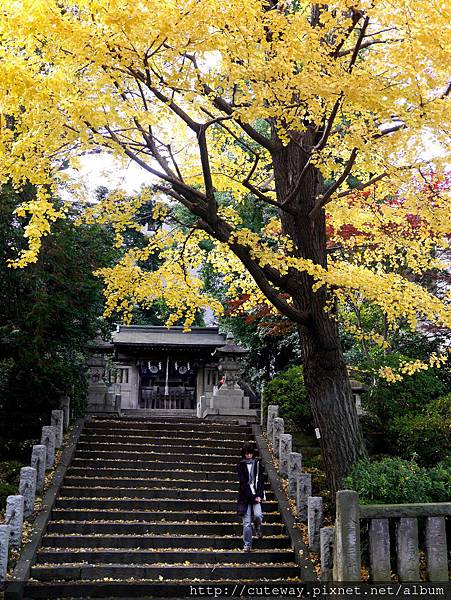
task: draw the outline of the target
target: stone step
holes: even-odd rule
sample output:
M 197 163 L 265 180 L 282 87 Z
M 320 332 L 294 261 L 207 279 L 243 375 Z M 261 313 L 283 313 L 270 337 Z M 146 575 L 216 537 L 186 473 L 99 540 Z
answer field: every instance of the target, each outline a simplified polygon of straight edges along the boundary
M 157 600 L 161 598 L 170 598 L 174 600 L 187 600 L 187 594 L 191 598 L 196 596 L 190 593 L 191 585 L 195 588 L 202 589 L 203 593 L 198 595 L 207 596 L 207 589 L 214 590 L 220 584 L 222 588 L 227 588 L 231 594 L 234 589 L 240 590 L 240 584 L 235 580 L 222 580 L 202 579 L 202 581 L 193 581 L 188 579 L 181 580 L 144 582 L 138 581 L 131 582 L 122 580 L 95 582 L 91 581 L 30 583 L 26 586 L 24 600 L 34 600 L 56 598 L 60 600 L 65 599 L 83 598 L 85 600 L 91 598 L 101 598 L 105 600 L 129 600 L 134 597 L 143 600 Z M 271 589 L 279 589 L 287 581 L 278 577 L 271 580 L 266 578 L 257 580 L 247 578 L 245 583 L 252 582 L 257 583 L 260 587 L 264 585 Z M 281 600 L 283 596 L 277 595 L 275 596 L 264 596 L 264 600 Z M 292 577 L 288 583 L 302 583 L 300 577 Z M 242 600 L 255 600 L 256 595 L 248 596 L 241 595 Z M 295 596 L 288 594 L 292 597 L 299 597 L 299 592 Z
M 67 472 L 69 476 L 80 477 L 80 476 L 93 477 L 134 478 L 139 479 L 159 479 L 169 477 L 172 479 L 197 480 L 224 481 L 237 482 L 237 475 L 233 472 L 216 471 L 214 472 L 189 470 L 185 469 L 179 471 L 171 469 L 162 469 L 158 470 L 150 469 L 139 469 L 103 468 L 100 466 L 97 468 L 70 467 Z
M 125 550 L 116 549 L 104 550 L 81 550 L 77 552 L 51 549 L 40 549 L 37 558 L 37 564 L 80 563 L 95 564 L 99 563 L 122 564 L 183 563 L 187 560 L 191 563 L 211 563 L 215 564 L 228 563 L 249 563 L 250 558 L 248 554 L 244 553 L 240 550 L 229 551 L 225 550 L 207 550 L 201 551 L 182 549 L 161 551 Z M 279 563 L 294 562 L 294 551 L 285 549 L 277 550 L 253 550 L 251 558 L 252 562 Z
M 79 486 L 84 487 L 112 487 L 144 489 L 154 488 L 173 488 L 186 490 L 191 489 L 234 490 L 235 488 L 238 493 L 238 482 L 228 481 L 190 480 L 171 479 L 169 472 L 168 477 L 163 479 L 139 478 L 114 478 L 108 477 L 102 478 L 98 476 L 90 477 L 82 477 L 66 476 L 64 480 L 65 485 L 75 487 Z
M 47 528 L 47 533 L 70 534 L 132 534 L 144 536 L 150 534 L 171 535 L 171 543 L 175 543 L 177 535 L 186 535 L 193 532 L 197 535 L 237 536 L 242 535 L 243 528 L 241 523 L 233 523 L 215 522 L 207 523 L 179 522 L 131 522 L 99 521 L 94 520 L 90 522 L 68 521 L 49 521 Z M 281 523 L 274 523 L 270 524 L 262 523 L 263 535 L 280 535 L 284 533 L 286 527 Z
M 32 567 L 31 576 L 42 581 L 61 580 L 95 580 L 101 578 L 113 578 L 117 579 L 136 578 L 140 580 L 147 579 L 157 580 L 161 577 L 165 580 L 186 578 L 192 580 L 196 578 L 213 580 L 226 579 L 234 579 L 238 581 L 248 578 L 250 569 L 249 564 L 233 566 L 217 565 L 212 566 L 196 565 L 185 566 L 181 565 L 176 566 L 118 565 L 110 565 L 101 563 L 94 566 L 86 565 L 75 566 L 65 565 L 45 566 L 41 565 Z M 283 566 L 264 564 L 252 565 L 252 579 L 257 580 L 263 577 L 268 578 L 285 578 L 300 576 L 300 567 L 293 563 L 287 563 Z
M 135 421 L 127 419 L 115 420 L 117 421 L 98 420 L 87 422 L 84 427 L 85 432 L 92 427 L 97 428 L 103 428 L 108 430 L 119 429 L 136 430 L 134 429 L 158 430 L 195 431 L 200 433 L 203 432 L 215 431 L 245 434 L 252 434 L 252 427 L 230 423 L 216 422 L 203 423 L 196 420 L 156 420 L 139 420 Z
M 140 444 L 128 443 L 120 443 L 118 442 L 110 443 L 90 441 L 89 442 L 81 441 L 77 444 L 77 450 L 82 451 L 97 451 L 99 452 L 110 451 L 113 445 L 115 452 L 131 452 L 148 453 L 152 452 L 157 453 L 164 453 L 174 455 L 178 455 L 182 453 L 185 457 L 192 454 L 202 456 L 214 456 L 223 455 L 235 458 L 237 462 L 240 458 L 239 450 L 233 447 L 223 446 L 219 447 L 215 445 L 211 446 L 205 445 L 206 446 L 177 445 L 173 445 L 169 439 L 166 444 L 162 443 L 144 443 Z
M 123 450 L 101 450 L 95 449 L 83 450 L 77 448 L 75 458 L 92 459 L 97 459 L 101 460 L 106 459 L 133 460 L 152 461 L 161 461 L 165 462 L 171 459 L 170 462 L 176 462 L 180 465 L 187 463 L 210 462 L 217 460 L 222 464 L 226 464 L 236 466 L 239 460 L 236 455 L 221 455 L 210 453 L 204 453 L 196 454 L 191 452 L 175 453 L 169 450 L 164 452 L 138 452 Z
M 89 434 L 81 434 L 79 443 L 95 443 L 105 445 L 109 445 L 113 444 L 118 445 L 122 444 L 144 446 L 169 446 L 176 447 L 180 446 L 191 447 L 195 447 L 199 446 L 216 448 L 217 447 L 229 448 L 235 450 L 240 449 L 247 440 L 231 440 L 223 436 L 216 439 L 209 437 L 184 437 L 180 436 L 174 437 L 169 437 L 165 435 L 143 436 L 132 436 L 122 435 L 124 436 Z
M 124 427 L 123 429 L 116 428 L 112 431 L 106 428 L 89 426 L 85 426 L 83 430 L 83 434 L 90 435 L 99 435 L 111 437 L 117 436 L 150 437 L 154 437 L 159 434 L 163 437 L 169 437 L 173 436 L 187 438 L 197 438 L 203 435 L 209 438 L 216 439 L 221 439 L 221 436 L 227 435 L 227 439 L 236 440 L 242 442 L 252 438 L 252 432 L 235 432 L 227 430 L 214 429 L 201 431 L 197 428 L 176 430 L 172 429 L 161 429 L 157 430 L 147 428 L 130 430 Z
M 227 471 L 236 474 L 237 461 L 225 463 L 221 462 L 184 462 L 190 460 L 186 456 L 184 461 L 173 462 L 165 460 L 140 460 L 139 458 L 131 460 L 125 459 L 114 459 L 100 458 L 94 453 L 95 458 L 80 458 L 76 456 L 71 463 L 73 467 L 92 468 L 104 467 L 109 468 L 117 468 L 146 469 L 150 470 L 154 469 L 174 471 L 180 469 L 199 472 L 222 472 Z
M 241 517 L 237 515 L 235 511 L 224 512 L 222 511 L 186 512 L 169 511 L 165 510 L 157 511 L 124 510 L 74 509 L 58 509 L 52 510 L 52 522 L 65 521 L 90 521 L 94 520 L 105 521 L 145 521 L 154 522 L 159 521 L 174 522 L 181 522 L 187 519 L 194 522 L 213 522 L 234 523 L 241 522 Z M 264 517 L 265 523 L 281 523 L 281 518 L 280 513 L 276 512 L 272 513 L 265 512 Z
M 144 536 L 114 534 L 116 535 L 95 535 L 47 534 L 43 537 L 42 548 L 57 548 L 61 549 L 78 548 L 84 549 L 89 548 L 95 548 L 116 549 L 120 548 L 137 549 L 165 549 L 169 548 L 204 549 L 243 549 L 242 530 L 239 536 L 224 537 L 201 535 L 184 535 L 173 536 L 148 534 Z M 255 541 L 254 549 L 286 549 L 291 547 L 289 538 L 284 535 L 271 536 L 267 535 L 263 538 Z
M 174 498 L 187 499 L 196 502 L 207 500 L 236 500 L 237 495 L 237 491 L 193 490 L 183 490 L 166 488 L 160 489 L 115 488 L 113 487 L 97 488 L 81 487 L 74 487 L 63 485 L 61 492 L 61 497 L 76 498 L 146 498 L 150 499 L 155 498 Z M 274 500 L 274 494 L 270 491 L 266 491 L 266 500 Z
M 134 417 L 141 416 L 145 418 L 163 418 L 185 417 L 198 419 L 196 409 L 192 408 L 191 409 L 185 408 L 145 408 L 133 408 L 131 409 L 122 409 L 120 414 L 126 417 Z
M 71 499 L 65 498 L 58 498 L 56 501 L 56 507 L 63 509 L 95 509 L 102 510 L 113 509 L 125 511 L 128 510 L 155 511 L 180 511 L 186 514 L 192 511 L 192 500 L 180 499 L 149 499 L 145 498 L 139 499 L 109 499 L 105 498 L 99 499 L 75 498 Z M 231 512 L 236 510 L 236 499 L 228 501 L 204 500 L 201 507 L 204 510 Z M 266 501 L 263 503 L 264 513 L 278 511 L 278 503 L 275 501 Z

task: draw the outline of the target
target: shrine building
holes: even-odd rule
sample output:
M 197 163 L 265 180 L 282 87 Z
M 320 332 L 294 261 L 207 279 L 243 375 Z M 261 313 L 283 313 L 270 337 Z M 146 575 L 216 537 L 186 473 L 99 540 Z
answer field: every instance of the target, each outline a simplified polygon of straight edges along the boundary
M 186 333 L 182 327 L 147 326 L 137 325 L 127 326 L 119 324 L 109 343 L 97 338 L 89 347 L 91 357 L 89 362 L 90 378 L 88 397 L 88 413 L 117 412 L 121 414 L 152 414 L 172 412 L 205 418 L 221 416 L 257 418 L 256 406 L 251 407 L 239 381 L 240 357 L 246 354 L 246 350 L 234 344 L 232 336 L 220 333 L 218 327 L 194 327 Z

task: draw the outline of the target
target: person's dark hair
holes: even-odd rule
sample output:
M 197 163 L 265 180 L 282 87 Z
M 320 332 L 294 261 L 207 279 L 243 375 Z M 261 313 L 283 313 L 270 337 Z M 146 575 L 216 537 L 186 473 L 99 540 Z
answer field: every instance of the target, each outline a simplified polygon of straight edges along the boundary
M 248 443 L 244 445 L 241 450 L 241 458 L 245 458 L 245 454 L 247 453 L 251 453 L 253 454 L 253 458 L 255 458 L 256 453 L 256 449 L 254 445 L 250 443 Z

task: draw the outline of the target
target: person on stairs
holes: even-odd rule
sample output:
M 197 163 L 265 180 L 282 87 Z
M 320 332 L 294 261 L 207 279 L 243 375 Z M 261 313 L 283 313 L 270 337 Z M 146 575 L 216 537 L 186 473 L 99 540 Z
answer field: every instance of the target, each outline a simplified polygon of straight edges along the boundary
M 264 471 L 262 461 L 254 456 L 256 455 L 255 447 L 251 444 L 246 444 L 241 451 L 241 459 L 237 466 L 237 470 L 239 481 L 239 488 L 237 506 L 237 513 L 243 517 L 243 529 L 244 551 L 249 553 L 252 548 L 252 538 L 254 531 L 257 538 L 262 538 L 261 524 L 263 520 L 262 506 L 262 502 L 265 498 L 264 489 Z

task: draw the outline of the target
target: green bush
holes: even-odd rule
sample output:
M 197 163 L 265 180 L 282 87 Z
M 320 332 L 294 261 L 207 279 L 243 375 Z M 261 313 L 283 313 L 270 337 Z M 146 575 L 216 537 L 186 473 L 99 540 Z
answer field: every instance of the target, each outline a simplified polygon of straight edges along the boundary
M 264 403 L 264 410 L 266 415 L 268 405 L 272 404 L 280 406 L 279 412 L 280 416 L 284 418 L 288 430 L 301 430 L 308 431 L 312 429 L 313 423 L 311 410 L 304 381 L 302 367 L 298 366 L 294 366 L 280 373 L 265 385 L 263 393 Z
M 424 465 L 434 465 L 450 453 L 451 398 L 451 394 L 431 401 L 420 414 L 408 414 L 394 418 L 389 426 L 391 441 L 394 448 L 401 457 L 410 458 L 414 455 L 418 456 L 418 461 Z
M 408 461 L 395 457 L 388 457 L 375 461 L 363 459 L 358 462 L 351 473 L 344 481 L 345 488 L 358 491 L 360 502 L 364 504 L 388 504 L 426 502 L 443 502 L 448 501 L 451 493 L 451 461 L 447 460 L 440 463 L 433 469 L 428 469 L 420 466 L 413 460 Z
M 389 383 L 380 378 L 375 385 L 362 395 L 362 404 L 369 413 L 377 417 L 384 430 L 388 432 L 390 421 L 394 418 L 409 414 L 415 414 L 421 412 L 428 403 L 446 393 L 445 385 L 439 378 L 434 368 L 426 371 L 420 371 L 410 376 L 405 376 L 402 381 Z M 405 357 L 396 353 L 385 358 L 385 364 L 395 369 Z
M 13 461 L 6 461 L 0 462 L 0 506 L 4 506 L 8 495 L 18 494 L 18 481 L 20 469 L 23 465 L 20 462 L 12 460 Z

